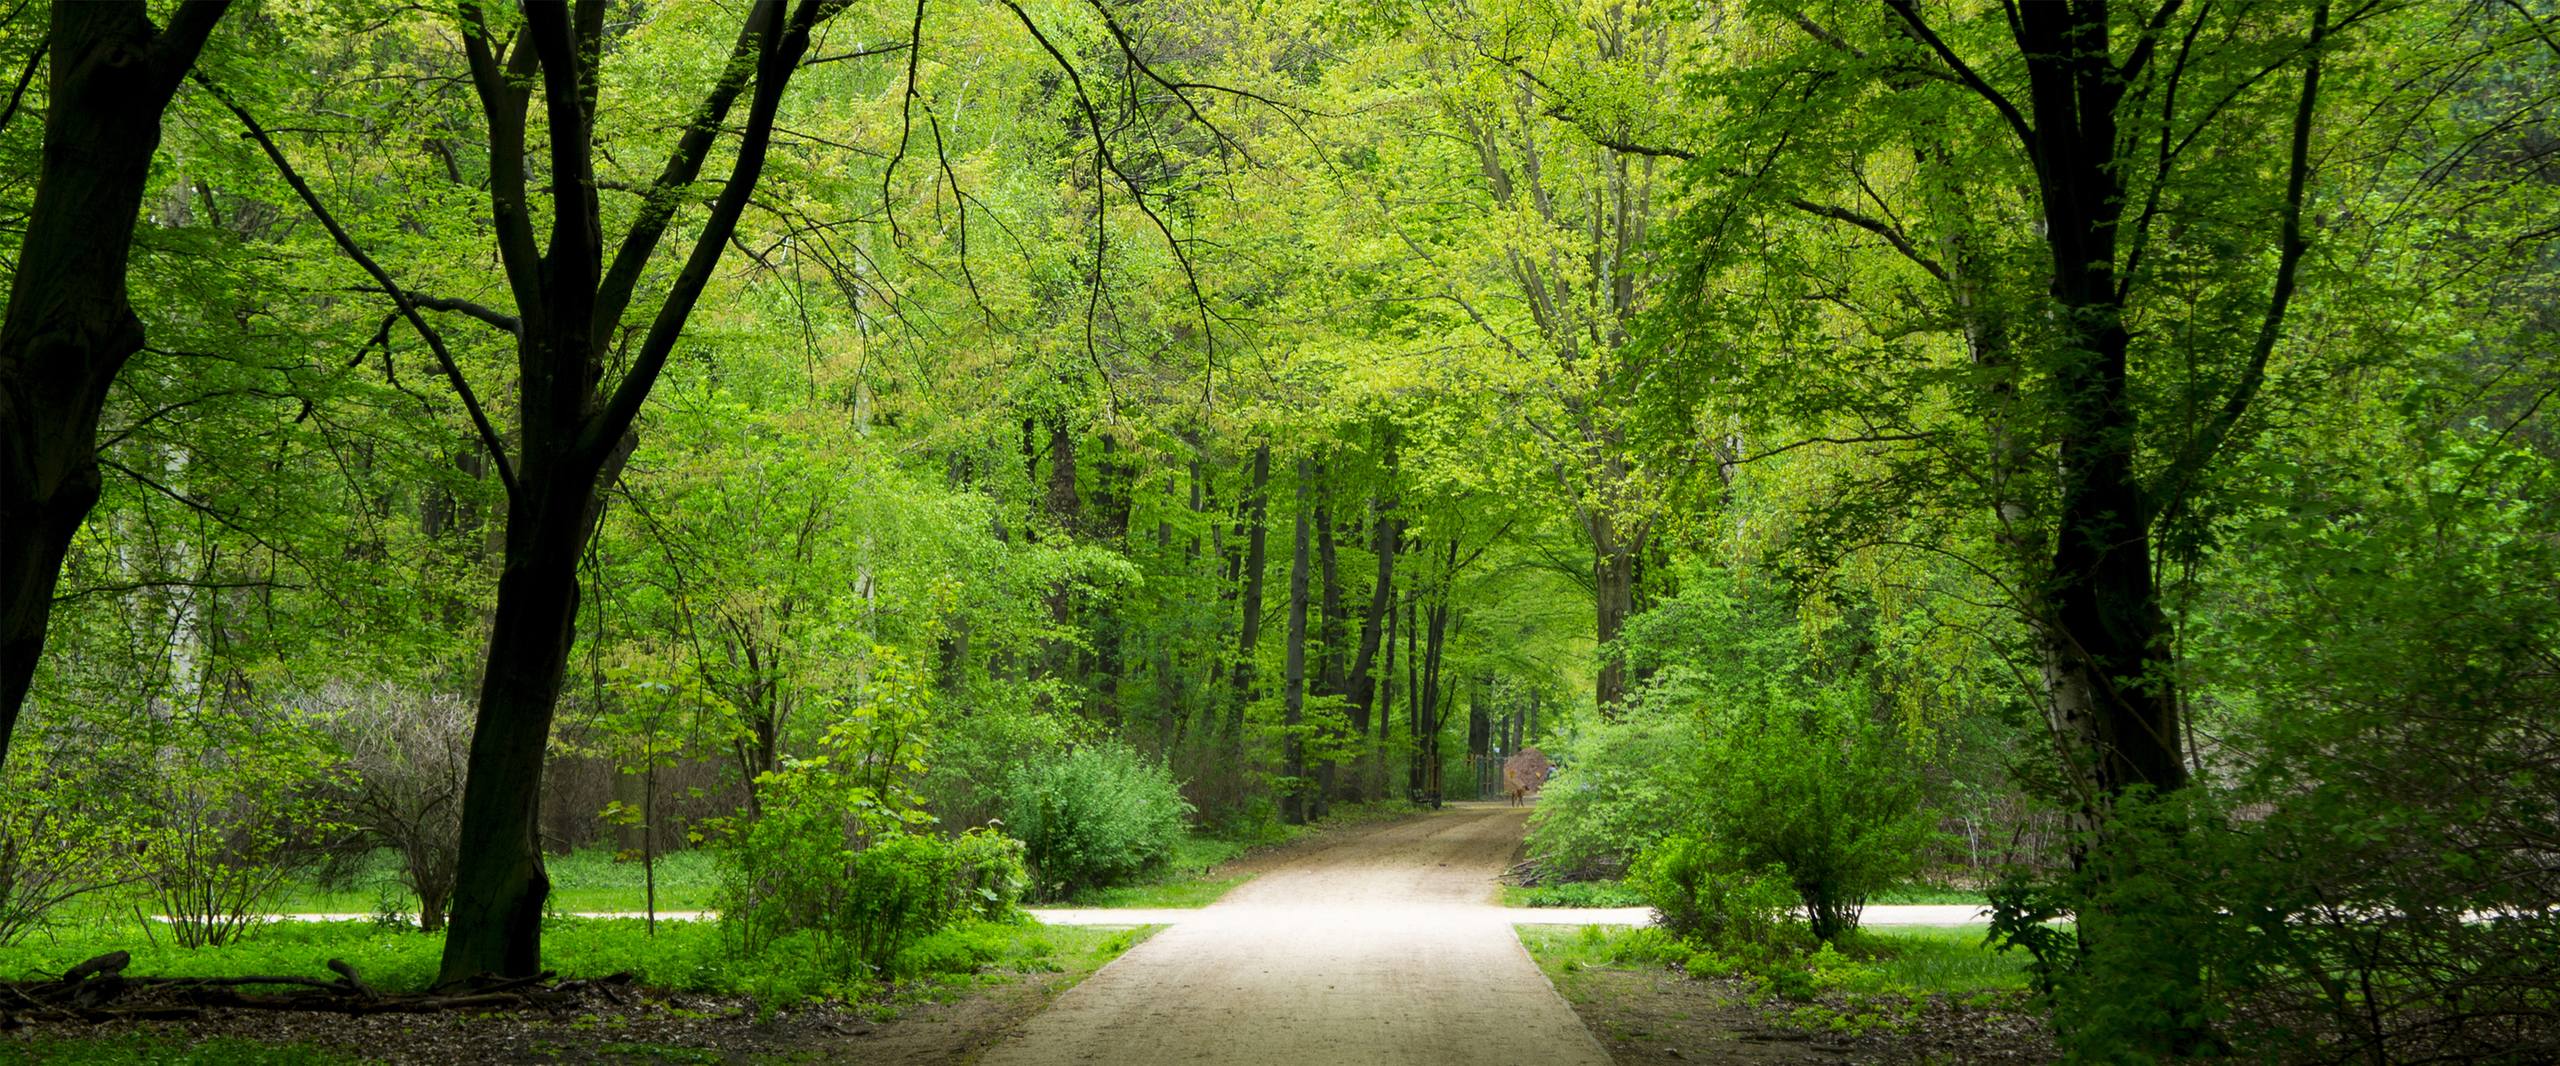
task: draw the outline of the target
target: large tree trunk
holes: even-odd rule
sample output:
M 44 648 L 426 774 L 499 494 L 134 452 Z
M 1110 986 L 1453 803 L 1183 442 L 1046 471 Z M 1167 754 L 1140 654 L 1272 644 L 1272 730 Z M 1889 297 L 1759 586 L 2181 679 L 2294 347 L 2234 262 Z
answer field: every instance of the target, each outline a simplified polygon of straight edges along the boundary
M 226 6 L 225 0 L 196 0 L 180 5 L 165 32 L 154 27 L 140 0 L 56 3 L 51 10 L 48 101 L 35 195 L 24 221 L 4 322 L 0 320 L 0 764 L 42 655 L 54 594 L 68 547 L 102 491 L 96 434 L 112 381 L 145 342 L 144 326 L 130 305 L 126 277 L 130 244 L 160 136 L 162 115 Z
M 2128 336 L 2116 271 L 2116 231 L 2124 200 L 2115 162 L 2117 97 L 2104 8 L 2063 8 L 2022 13 L 2020 47 L 2028 59 L 2031 108 L 2038 130 L 2031 147 L 2047 221 L 2044 232 L 2053 268 L 2052 293 L 2060 308 L 2061 346 L 2055 361 L 2061 504 L 2045 591 L 2044 634 L 2056 726 L 2090 761 L 2081 769 L 2108 796 L 2139 785 L 2166 792 L 2187 782 L 2165 623 L 2152 577 L 2148 502 L 2134 471 L 2136 417 L 2128 387 Z
M 540 796 L 554 710 L 562 687 L 579 601 L 576 561 L 592 529 L 594 472 L 520 481 L 519 499 L 510 507 L 507 544 L 465 784 L 456 890 L 443 966 L 446 984 L 489 974 L 522 975 L 540 971 L 540 929 L 549 883 L 542 864 L 539 836 Z
M 1294 510 L 1293 553 L 1289 585 L 1289 613 L 1284 682 L 1283 773 L 1290 782 L 1283 795 L 1282 810 L 1283 820 L 1297 825 L 1307 821 L 1311 800 L 1301 731 L 1307 675 L 1306 649 L 1309 603 L 1310 534 L 1309 483 L 1312 479 L 1311 464 L 1302 457 L 1296 463 L 1297 506 Z

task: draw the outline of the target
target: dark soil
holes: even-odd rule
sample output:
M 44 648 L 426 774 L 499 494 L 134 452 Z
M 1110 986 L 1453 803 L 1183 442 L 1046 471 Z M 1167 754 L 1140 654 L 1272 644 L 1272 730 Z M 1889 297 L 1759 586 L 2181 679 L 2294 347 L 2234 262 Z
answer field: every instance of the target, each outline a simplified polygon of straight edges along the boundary
M 179 1047 L 224 1037 L 278 1047 L 301 1045 L 371 1063 L 878 1062 L 936 1065 L 965 1063 L 995 1043 L 1090 971 L 1087 963 L 1066 972 L 987 974 L 971 985 L 911 991 L 903 1004 L 834 1004 L 760 1014 L 751 1002 L 738 998 L 644 989 L 589 990 L 555 1006 L 529 1009 L 355 1016 L 324 1012 L 212 1008 L 190 1021 L 24 1022 L 0 1034 L 0 1062 L 31 1056 L 44 1061 L 70 1061 L 44 1045 L 61 1039 L 144 1036 Z M 135 996 L 118 1007 L 146 1007 L 151 1000 Z

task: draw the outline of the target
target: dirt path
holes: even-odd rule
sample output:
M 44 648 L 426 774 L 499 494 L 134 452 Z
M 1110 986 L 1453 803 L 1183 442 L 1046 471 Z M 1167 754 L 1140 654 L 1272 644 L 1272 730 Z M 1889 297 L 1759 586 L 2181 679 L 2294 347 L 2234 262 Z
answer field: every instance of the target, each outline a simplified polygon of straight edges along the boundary
M 1490 805 L 1458 807 L 1352 836 L 1278 866 L 1124 955 L 1066 994 L 981 1061 L 992 1066 L 1206 1064 L 1531 1066 L 1608 1066 L 1609 1057 L 1523 951 L 1503 910 L 1493 905 L 1494 879 L 1514 857 L 1528 811 Z

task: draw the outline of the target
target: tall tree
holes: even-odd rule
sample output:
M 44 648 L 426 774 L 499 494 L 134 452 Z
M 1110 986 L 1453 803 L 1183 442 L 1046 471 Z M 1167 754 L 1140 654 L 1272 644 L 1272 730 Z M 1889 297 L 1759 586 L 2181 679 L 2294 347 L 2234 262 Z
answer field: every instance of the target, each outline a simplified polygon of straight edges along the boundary
M 51 68 L 37 190 L 27 212 L 0 336 L 0 764 L 42 653 L 65 553 L 102 492 L 96 435 L 112 382 L 145 343 L 145 328 L 130 302 L 126 274 L 132 236 L 160 140 L 162 116 L 228 5 L 227 0 L 183 0 L 164 29 L 153 24 L 142 0 L 54 3 L 47 42 Z
M 578 4 L 529 3 L 508 42 L 476 3 L 461 6 L 461 31 L 473 86 L 487 124 L 490 207 L 501 262 L 517 309 L 518 420 L 514 458 L 502 463 L 509 513 L 497 600 L 471 752 L 462 819 L 461 869 L 438 983 L 459 984 L 492 973 L 513 976 L 539 972 L 542 915 L 548 888 L 538 837 L 544 759 L 579 606 L 578 560 L 598 518 L 601 494 L 633 447 L 632 425 L 723 253 L 760 176 L 785 87 L 808 48 L 812 28 L 841 5 L 840 0 L 759 0 L 748 7 L 730 59 L 692 114 L 609 260 L 597 177 L 595 112 L 606 33 L 605 2 L 582 0 Z M 730 172 L 646 326 L 645 337 L 617 375 L 609 371 L 644 274 L 742 94 L 751 96 Z M 537 239 L 527 115 L 538 93 L 547 130 L 548 242 Z M 506 451 L 483 417 L 485 444 L 496 456 Z
M 1282 803 L 1283 819 L 1295 825 L 1307 821 L 1313 794 L 1306 779 L 1305 738 L 1302 734 L 1307 678 L 1306 648 L 1310 592 L 1310 484 L 1314 479 L 1312 463 L 1302 455 L 1296 462 L 1296 503 L 1293 526 L 1293 551 L 1289 583 L 1288 632 L 1284 667 L 1283 774 L 1289 781 Z

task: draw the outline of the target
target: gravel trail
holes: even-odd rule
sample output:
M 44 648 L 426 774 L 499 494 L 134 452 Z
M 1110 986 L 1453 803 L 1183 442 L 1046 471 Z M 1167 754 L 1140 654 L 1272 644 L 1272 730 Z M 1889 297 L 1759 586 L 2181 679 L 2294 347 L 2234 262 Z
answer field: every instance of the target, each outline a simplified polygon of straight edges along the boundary
M 1064 995 L 981 1061 L 992 1066 L 1263 1064 L 1274 1066 L 1608 1066 L 1609 1057 L 1520 947 L 1507 912 L 1493 905 L 1494 879 L 1509 863 L 1525 829 L 1526 808 L 1459 805 L 1435 814 L 1359 833 L 1268 872 L 1128 952 Z

